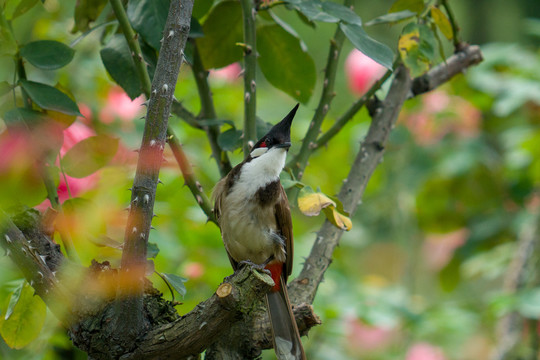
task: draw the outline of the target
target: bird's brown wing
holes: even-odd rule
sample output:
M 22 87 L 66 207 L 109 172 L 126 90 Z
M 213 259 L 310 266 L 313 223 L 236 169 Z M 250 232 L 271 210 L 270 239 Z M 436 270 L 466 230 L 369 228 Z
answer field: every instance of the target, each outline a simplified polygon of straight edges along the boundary
M 292 271 L 293 259 L 293 237 L 291 213 L 287 196 L 283 187 L 280 184 L 280 191 L 279 198 L 275 206 L 275 214 L 277 226 L 285 240 L 286 252 L 286 261 L 284 265 L 284 270 L 283 275 L 286 282 Z

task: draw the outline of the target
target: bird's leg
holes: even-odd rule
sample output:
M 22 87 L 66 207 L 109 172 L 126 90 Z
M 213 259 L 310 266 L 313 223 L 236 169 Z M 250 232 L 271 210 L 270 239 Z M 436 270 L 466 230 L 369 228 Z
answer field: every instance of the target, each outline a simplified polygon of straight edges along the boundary
M 256 264 L 254 263 L 250 260 L 244 260 L 239 262 L 240 267 L 241 266 L 249 266 L 252 268 L 265 273 L 271 276 L 271 272 L 267 269 L 265 268 L 268 263 L 273 260 L 274 256 L 273 255 L 266 260 L 266 261 L 261 264 Z

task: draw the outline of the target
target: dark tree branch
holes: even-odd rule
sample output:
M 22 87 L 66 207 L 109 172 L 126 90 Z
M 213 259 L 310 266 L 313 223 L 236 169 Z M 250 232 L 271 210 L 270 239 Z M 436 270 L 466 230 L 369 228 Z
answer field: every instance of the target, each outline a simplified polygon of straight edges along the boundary
M 204 67 L 198 49 L 197 44 L 193 41 L 193 64 L 192 68 L 198 90 L 199 96 L 201 103 L 201 111 L 199 117 L 204 120 L 216 120 L 217 118 L 211 91 L 208 82 L 208 72 Z M 218 145 L 217 141 L 220 131 L 220 125 L 208 125 L 206 126 L 202 126 L 206 133 L 210 144 L 213 156 L 217 164 L 221 177 L 226 176 L 232 168 L 228 155 Z
M 153 214 L 153 209 L 157 184 L 167 133 L 169 115 L 180 67 L 183 57 L 182 53 L 189 34 L 191 13 L 193 5 L 193 0 L 187 0 L 180 2 L 172 1 L 170 6 L 157 66 L 152 85 L 142 142 L 139 152 L 139 157 L 133 187 L 129 214 L 126 228 L 120 275 L 120 283 L 118 294 L 120 300 L 117 307 L 116 327 L 117 331 L 116 336 L 123 343 L 130 343 L 142 333 L 148 326 L 143 310 L 143 298 L 146 262 L 147 243 Z M 123 8 L 119 9 L 114 8 L 117 14 L 124 13 Z
M 168 141 L 174 156 L 180 168 L 184 178 L 185 183 L 192 193 L 200 207 L 208 218 L 208 220 L 219 226 L 213 212 L 213 206 L 203 189 L 201 184 L 195 178 L 191 164 L 183 151 L 181 151 L 182 147 L 175 136 L 169 136 Z

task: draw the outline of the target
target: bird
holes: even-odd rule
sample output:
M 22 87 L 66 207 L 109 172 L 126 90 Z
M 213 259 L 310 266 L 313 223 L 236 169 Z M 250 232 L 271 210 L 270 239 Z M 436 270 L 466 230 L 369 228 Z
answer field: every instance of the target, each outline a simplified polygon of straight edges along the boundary
M 299 106 L 298 103 L 286 116 L 254 144 L 248 156 L 216 184 L 213 193 L 215 216 L 219 224 L 224 245 L 234 271 L 244 264 L 259 266 L 269 272 L 275 284 L 266 295 L 266 302 L 272 330 L 274 349 L 278 360 L 301 360 L 306 358 L 287 292 L 287 280 L 292 271 L 293 259 L 293 235 L 291 215 L 288 199 L 279 177 L 285 165 L 286 157 L 291 144 L 290 135 L 291 124 Z

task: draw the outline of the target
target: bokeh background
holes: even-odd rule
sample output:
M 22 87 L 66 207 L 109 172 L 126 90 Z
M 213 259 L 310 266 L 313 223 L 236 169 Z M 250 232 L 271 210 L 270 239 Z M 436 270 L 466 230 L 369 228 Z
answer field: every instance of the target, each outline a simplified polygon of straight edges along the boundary
M 520 243 L 537 219 L 540 202 L 540 2 L 533 0 L 451 0 L 464 41 L 482 46 L 485 61 L 436 90 L 407 102 L 391 135 L 384 159 L 374 174 L 354 218 L 352 230 L 344 234 L 332 264 L 320 286 L 314 306 L 324 324 L 312 329 L 304 342 L 309 359 L 365 359 L 448 360 L 487 359 L 500 343 L 496 325 L 512 311 L 524 318 L 518 331 L 521 340 L 512 358 L 537 359 L 540 306 L 537 258 L 531 260 L 523 287 L 514 292 L 505 291 L 504 282 Z M 75 44 L 75 59 L 66 67 L 53 73 L 28 67 L 28 77 L 52 84 L 59 82 L 72 91 L 84 116 L 64 131 L 63 152 L 98 130 L 120 138 L 119 150 L 110 165 L 84 179 L 68 178 L 70 195 L 63 179 L 59 179 L 60 198 L 74 209 L 70 218 L 73 241 L 84 266 L 94 259 L 119 266 L 120 251 L 103 245 L 103 236 L 122 242 L 136 155 L 143 128 L 143 98 L 132 101 L 108 76 L 99 57 L 100 39 L 98 30 Z M 231 270 L 217 227 L 207 221 L 185 184 L 171 154 L 167 153 L 157 194 L 151 242 L 160 250 L 153 260 L 156 270 L 185 277 L 187 291 L 177 308 L 180 315 L 189 311 L 199 302 L 209 297 Z M 370 123 L 367 111 L 363 110 L 324 148 L 313 154 L 302 182 L 333 196 L 338 191 Z M 80 35 L 71 33 L 75 1 L 48 0 L 13 22 L 13 32 L 20 44 L 34 40 L 53 39 L 69 44 Z M 23 178 L 26 145 L 23 139 L 6 139 L 2 132 L 0 144 L 0 195 L 7 203 L 14 199 L 43 210 L 48 206 L 43 188 Z M 379 66 L 357 53 L 346 41 L 338 71 L 335 97 L 323 131 L 381 74 Z M 48 314 L 39 337 L 25 349 L 11 350 L 0 338 L 0 359 L 85 359 L 85 354 L 75 349 L 53 315 Z M 243 116 L 243 86 L 238 63 L 209 75 L 219 119 L 233 120 L 240 129 Z M 204 133 L 193 129 L 175 117 L 170 123 L 178 135 L 207 194 L 220 177 Z M 275 11 L 301 35 L 321 75 L 335 25 L 320 23 L 316 29 L 305 26 L 297 17 L 278 7 Z M 296 102 L 270 85 L 258 73 L 257 115 L 267 122 L 277 122 Z M 293 208 L 295 243 L 295 276 L 307 255 L 324 217 L 306 217 Z M 21 283 L 21 273 L 8 257 L 0 257 L 0 308 L 3 315 L 13 290 Z M 190 67 L 183 64 L 175 96 L 196 114 L 201 107 Z M 321 85 L 320 75 L 311 102 L 300 107 L 292 131 L 292 153 L 297 151 L 317 103 Z M 356 1 L 355 9 L 365 22 L 387 12 L 393 1 Z M 369 27 L 369 34 L 396 50 L 401 25 Z M 12 82 L 14 67 L 11 58 L 0 58 L 0 80 Z M 167 285 L 154 273 L 149 279 L 170 299 Z M 239 150 L 231 155 L 234 165 L 242 159 Z M 273 353 L 265 351 L 264 358 L 273 359 Z M 453 53 L 449 43 L 445 55 Z

